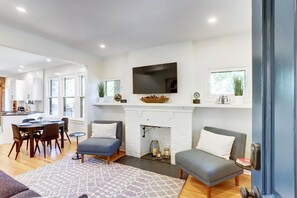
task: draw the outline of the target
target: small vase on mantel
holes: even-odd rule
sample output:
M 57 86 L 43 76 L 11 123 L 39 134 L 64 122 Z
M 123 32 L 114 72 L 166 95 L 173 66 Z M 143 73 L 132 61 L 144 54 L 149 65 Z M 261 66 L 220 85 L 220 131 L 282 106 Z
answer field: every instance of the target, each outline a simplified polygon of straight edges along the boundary
M 241 94 L 241 96 L 235 96 L 235 99 L 234 104 L 243 104 L 244 102 L 244 98 Z
M 97 102 L 102 103 L 104 103 L 105 99 L 104 101 L 104 97 L 99 97 L 99 101 Z

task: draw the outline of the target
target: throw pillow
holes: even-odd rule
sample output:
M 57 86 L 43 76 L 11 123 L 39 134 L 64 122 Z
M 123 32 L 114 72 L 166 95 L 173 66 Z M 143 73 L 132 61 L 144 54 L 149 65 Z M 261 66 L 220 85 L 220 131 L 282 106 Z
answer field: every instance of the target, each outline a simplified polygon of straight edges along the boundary
M 116 138 L 116 131 L 117 123 L 105 124 L 96 123 L 92 123 L 92 137 L 110 138 Z
M 219 157 L 229 160 L 230 154 L 235 137 L 233 136 L 228 136 L 216 134 L 202 129 L 201 132 L 199 141 L 197 147 L 197 149 L 199 149 Z

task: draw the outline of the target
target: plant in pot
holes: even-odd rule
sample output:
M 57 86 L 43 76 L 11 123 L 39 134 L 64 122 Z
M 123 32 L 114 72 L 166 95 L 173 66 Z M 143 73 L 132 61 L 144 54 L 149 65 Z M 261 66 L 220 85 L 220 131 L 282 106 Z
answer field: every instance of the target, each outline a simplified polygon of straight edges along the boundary
M 243 83 L 242 78 L 241 78 L 237 76 L 236 75 L 233 79 L 233 84 L 235 99 L 235 103 L 238 104 L 243 104 Z
M 98 83 L 97 87 L 99 98 L 99 103 L 103 103 L 104 101 L 105 90 L 104 89 L 104 83 L 102 82 L 100 83 Z

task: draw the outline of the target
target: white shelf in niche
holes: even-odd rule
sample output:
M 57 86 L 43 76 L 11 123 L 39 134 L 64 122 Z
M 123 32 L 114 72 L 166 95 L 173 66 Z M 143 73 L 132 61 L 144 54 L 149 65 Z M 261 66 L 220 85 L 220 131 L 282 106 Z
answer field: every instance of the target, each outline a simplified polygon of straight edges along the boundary
M 156 107 L 160 106 L 165 107 L 185 107 L 204 108 L 217 108 L 236 109 L 250 109 L 252 108 L 252 104 L 251 103 L 241 104 L 215 104 L 211 103 L 193 104 L 186 104 L 168 103 L 95 103 L 94 106 L 123 106 L 121 107 L 128 106 L 140 106 L 146 107 L 151 106 Z

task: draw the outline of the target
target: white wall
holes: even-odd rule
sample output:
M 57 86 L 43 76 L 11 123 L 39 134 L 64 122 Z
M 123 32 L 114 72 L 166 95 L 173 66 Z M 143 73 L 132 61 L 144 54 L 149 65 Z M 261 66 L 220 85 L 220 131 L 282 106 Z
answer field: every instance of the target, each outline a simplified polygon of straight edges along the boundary
M 206 76 L 208 69 L 215 69 L 235 67 L 246 67 L 251 70 L 252 63 L 251 48 L 251 32 L 244 33 L 234 34 L 210 39 L 192 42 L 183 42 L 149 48 L 135 51 L 124 55 L 105 58 L 102 62 L 102 72 L 101 79 L 113 78 L 119 76 L 123 79 L 122 83 L 123 97 L 128 99 L 128 102 L 135 103 L 140 103 L 139 98 L 143 95 L 134 95 L 132 89 L 132 67 L 178 61 L 178 94 L 165 94 L 172 98 L 170 102 L 184 104 L 192 104 L 193 94 L 197 90 L 201 95 L 201 103 L 215 102 L 213 101 L 207 101 L 207 85 L 208 77 Z M 193 147 L 196 147 L 202 126 L 211 126 L 243 132 L 247 134 L 247 150 L 246 154 L 248 157 L 251 140 L 252 114 L 251 109 L 234 109 L 212 108 L 198 108 L 194 111 L 193 120 Z M 97 107 L 102 114 L 102 118 L 107 120 L 114 119 L 119 119 L 124 121 L 124 111 L 119 107 Z M 251 101 L 251 94 L 245 99 L 246 103 Z M 251 80 L 251 71 L 248 76 Z
M 13 48 L 15 49 L 48 57 L 56 58 L 84 65 L 87 67 L 87 88 L 86 92 L 87 120 L 88 123 L 100 116 L 100 112 L 94 110 L 93 104 L 97 99 L 97 93 L 96 86 L 98 81 L 99 81 L 101 69 L 101 58 L 89 54 L 84 52 L 64 45 L 59 43 L 36 35 L 26 32 L 4 25 L 0 24 L 0 45 Z

